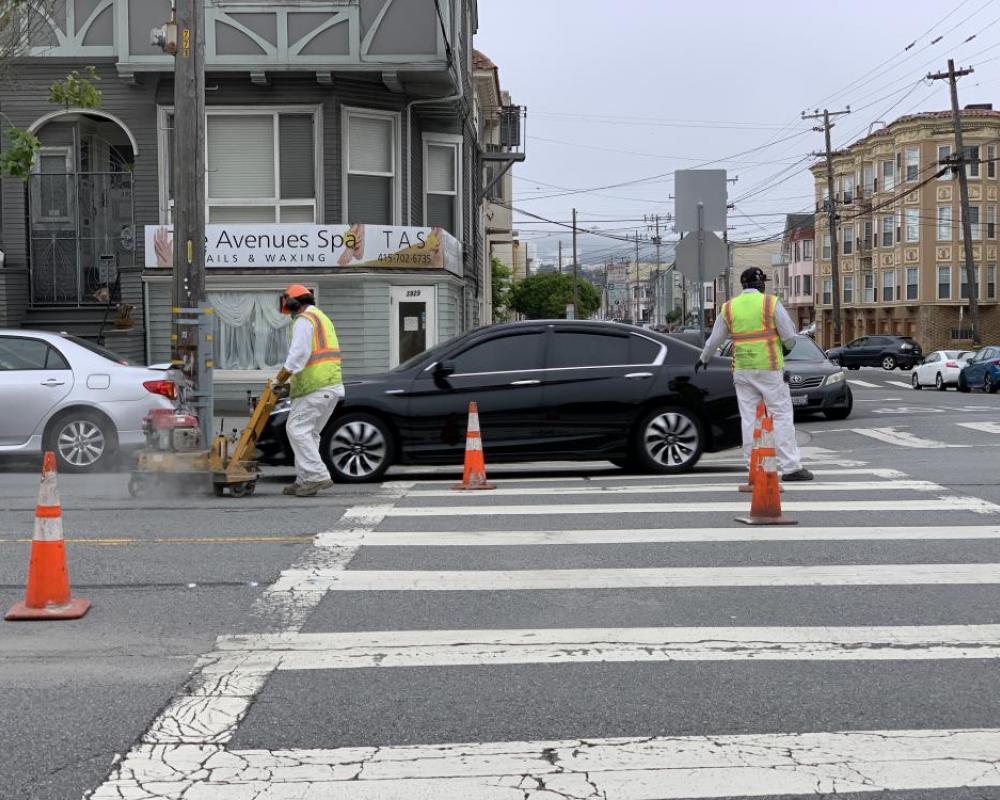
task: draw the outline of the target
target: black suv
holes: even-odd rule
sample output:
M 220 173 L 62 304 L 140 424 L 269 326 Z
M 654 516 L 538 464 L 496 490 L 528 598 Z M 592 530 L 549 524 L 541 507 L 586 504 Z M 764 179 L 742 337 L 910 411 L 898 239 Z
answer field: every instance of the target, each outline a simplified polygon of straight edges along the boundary
M 835 347 L 827 350 L 826 355 L 834 363 L 852 370 L 865 366 L 880 366 L 884 369 L 891 370 L 897 367 L 907 371 L 922 361 L 922 350 L 919 344 L 910 337 L 894 335 L 870 335 L 858 338 L 840 347 Z

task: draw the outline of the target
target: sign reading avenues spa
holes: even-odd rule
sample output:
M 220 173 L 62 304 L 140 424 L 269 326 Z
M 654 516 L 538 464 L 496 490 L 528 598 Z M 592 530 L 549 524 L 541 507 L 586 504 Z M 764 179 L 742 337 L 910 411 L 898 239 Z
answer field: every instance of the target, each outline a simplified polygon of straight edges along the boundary
M 441 228 L 365 225 L 331 226 L 293 224 L 211 224 L 206 226 L 206 266 L 271 269 L 283 268 L 378 267 L 446 269 L 461 275 L 462 252 L 459 241 Z M 150 267 L 170 267 L 173 262 L 173 226 L 145 226 L 145 266 Z

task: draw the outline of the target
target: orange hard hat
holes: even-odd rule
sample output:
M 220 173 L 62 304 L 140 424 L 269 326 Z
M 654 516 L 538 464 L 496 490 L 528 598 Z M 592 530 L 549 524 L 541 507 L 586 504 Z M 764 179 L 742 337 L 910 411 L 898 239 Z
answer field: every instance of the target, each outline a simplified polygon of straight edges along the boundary
M 282 314 L 292 314 L 293 310 L 297 311 L 297 304 L 293 303 L 291 309 L 288 305 L 288 301 L 309 298 L 309 302 L 312 302 L 313 292 L 308 288 L 299 284 L 290 284 L 280 298 L 279 307 Z

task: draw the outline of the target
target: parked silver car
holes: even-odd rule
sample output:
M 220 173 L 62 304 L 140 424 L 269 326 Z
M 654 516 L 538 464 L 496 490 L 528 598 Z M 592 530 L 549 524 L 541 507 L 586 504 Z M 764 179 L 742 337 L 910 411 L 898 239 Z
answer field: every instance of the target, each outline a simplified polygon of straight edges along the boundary
M 15 329 L 0 329 L 0 455 L 36 454 L 46 450 L 54 450 L 60 470 L 72 472 L 88 471 L 109 466 L 119 451 L 138 448 L 144 441 L 140 420 L 153 408 L 171 408 L 175 386 L 163 369 L 132 366 L 112 352 L 88 341 L 70 335 Z

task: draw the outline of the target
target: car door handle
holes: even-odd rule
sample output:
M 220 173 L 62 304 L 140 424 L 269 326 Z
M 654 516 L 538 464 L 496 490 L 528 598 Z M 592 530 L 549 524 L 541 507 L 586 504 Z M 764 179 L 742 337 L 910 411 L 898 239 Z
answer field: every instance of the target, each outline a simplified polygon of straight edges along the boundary
M 392 389 L 384 391 L 384 394 L 389 395 L 400 395 L 405 393 L 405 389 Z
M 48 387 L 55 387 L 65 385 L 65 381 L 61 381 L 56 379 L 47 379 L 46 381 L 42 381 L 40 385 Z
M 537 379 L 531 379 L 525 380 L 514 381 L 509 384 L 512 386 L 522 386 L 537 385 L 541 383 L 541 381 Z
M 633 373 L 629 373 L 624 376 L 627 379 L 643 379 L 650 378 L 654 375 L 650 372 L 635 372 Z

